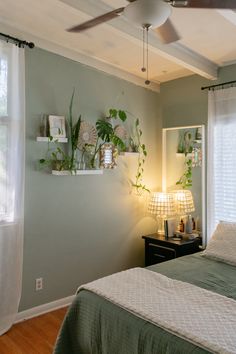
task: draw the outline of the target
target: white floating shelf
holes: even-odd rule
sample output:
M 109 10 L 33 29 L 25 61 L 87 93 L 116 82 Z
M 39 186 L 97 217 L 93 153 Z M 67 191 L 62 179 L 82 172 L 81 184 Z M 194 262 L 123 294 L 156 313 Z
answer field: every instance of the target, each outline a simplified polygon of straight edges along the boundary
M 53 138 L 51 141 L 49 137 L 37 137 L 36 140 L 38 142 L 53 142 L 66 143 L 68 142 L 68 138 L 60 137 L 62 138 Z
M 52 170 L 52 174 L 58 176 L 69 176 L 74 175 L 72 176 L 83 175 L 101 175 L 103 174 L 103 170 L 101 169 L 96 170 L 91 169 L 89 170 L 80 170 L 72 171 L 72 172 L 68 170 L 59 171 L 55 170 Z
M 139 152 L 120 152 L 119 155 L 124 156 L 138 156 L 139 154 Z

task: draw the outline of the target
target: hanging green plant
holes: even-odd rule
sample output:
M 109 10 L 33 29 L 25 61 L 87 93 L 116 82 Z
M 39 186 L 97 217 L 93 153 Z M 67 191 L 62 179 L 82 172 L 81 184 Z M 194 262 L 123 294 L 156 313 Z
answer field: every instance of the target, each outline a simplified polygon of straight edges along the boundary
M 134 145 L 133 147 L 134 151 L 139 153 L 138 158 L 138 165 L 134 183 L 132 183 L 132 185 L 136 190 L 139 195 L 141 194 L 145 191 L 150 193 L 150 191 L 144 183 L 143 185 L 143 180 L 144 166 L 147 155 L 146 145 L 141 142 L 142 132 L 140 125 L 139 119 L 136 119 L 135 124 L 135 130 L 136 134 L 135 135 L 135 139 L 131 138 Z

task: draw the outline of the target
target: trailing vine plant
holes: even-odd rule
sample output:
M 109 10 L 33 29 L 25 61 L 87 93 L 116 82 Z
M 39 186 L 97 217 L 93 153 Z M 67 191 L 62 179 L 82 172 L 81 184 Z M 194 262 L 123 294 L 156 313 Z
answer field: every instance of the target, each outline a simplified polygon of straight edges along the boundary
M 141 142 L 142 132 L 140 125 L 139 119 L 137 118 L 135 122 L 135 138 L 133 137 L 130 138 L 130 145 L 132 150 L 139 153 L 138 158 L 138 162 L 136 174 L 135 178 L 135 182 L 132 183 L 132 185 L 136 190 L 137 194 L 141 195 L 143 191 L 149 192 L 150 194 L 150 190 L 147 187 L 143 182 L 143 178 L 145 159 L 146 161 L 147 154 L 146 145 Z
M 46 157 L 39 160 L 40 165 L 43 166 L 60 171 L 64 170 L 68 170 L 70 165 L 70 160 L 69 156 L 65 153 L 65 151 L 61 149 L 59 145 L 58 140 L 53 141 L 56 144 L 56 149 L 55 147 L 51 148 L 50 144 L 53 140 L 53 136 L 49 136 L 48 144 L 48 148 L 46 153 Z

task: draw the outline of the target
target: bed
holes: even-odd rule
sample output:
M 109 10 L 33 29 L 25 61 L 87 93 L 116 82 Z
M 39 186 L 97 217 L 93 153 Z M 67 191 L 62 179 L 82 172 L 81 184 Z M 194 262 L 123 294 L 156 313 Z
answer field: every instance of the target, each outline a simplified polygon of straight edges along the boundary
M 236 347 L 233 343 L 229 351 L 208 350 L 205 346 L 199 345 L 184 336 L 180 336 L 175 333 L 144 319 L 121 307 L 101 296 L 91 291 L 82 288 L 78 293 L 65 318 L 55 347 L 54 354 L 152 354 L 177 354 L 236 353 Z M 146 271 L 160 274 L 171 279 L 186 283 L 211 292 L 224 299 L 236 304 L 236 270 L 235 265 L 223 262 L 215 257 L 208 258 L 200 253 L 183 257 L 163 263 L 148 267 Z M 232 324 L 231 328 L 236 325 L 236 319 L 233 315 Z M 181 302 L 181 311 L 184 313 L 185 307 Z M 177 309 L 180 305 L 177 301 L 176 305 Z

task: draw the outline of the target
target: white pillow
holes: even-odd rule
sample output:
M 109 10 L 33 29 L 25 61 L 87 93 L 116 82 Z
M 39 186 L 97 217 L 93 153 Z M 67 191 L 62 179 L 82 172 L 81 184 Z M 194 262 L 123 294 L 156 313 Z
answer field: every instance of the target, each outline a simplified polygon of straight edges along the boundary
M 236 266 L 236 223 L 231 222 L 227 222 L 221 221 L 217 226 L 210 241 L 207 246 L 206 250 L 203 253 L 204 256 L 218 260 Z

